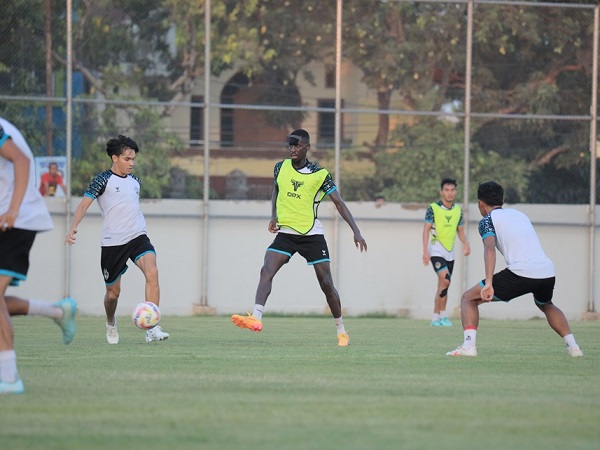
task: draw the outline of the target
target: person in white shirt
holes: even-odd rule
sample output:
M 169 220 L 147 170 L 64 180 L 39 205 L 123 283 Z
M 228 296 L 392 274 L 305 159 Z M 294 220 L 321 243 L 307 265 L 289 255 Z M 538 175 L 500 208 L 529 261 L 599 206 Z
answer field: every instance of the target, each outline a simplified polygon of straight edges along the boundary
M 18 374 L 14 344 L 14 332 L 10 316 L 22 315 L 51 317 L 62 329 L 64 343 L 69 344 L 74 339 L 77 304 L 72 298 L 67 298 L 55 303 L 31 299 L 25 299 L 5 294 L 9 286 L 18 286 L 21 281 L 26 281 L 29 267 L 30 251 L 38 232 L 53 230 L 53 223 L 43 198 L 35 186 L 35 168 L 33 162 L 33 154 L 24 137 L 13 124 L 0 117 L 0 394 L 24 394 L 24 385 Z
M 485 279 L 464 293 L 461 300 L 461 316 L 464 333 L 464 343 L 446 355 L 451 356 L 477 356 L 476 338 L 479 321 L 479 305 L 486 302 L 499 301 L 507 302 L 525 294 L 532 293 L 536 306 L 544 313 L 551 328 L 564 339 L 569 357 L 582 357 L 583 353 L 576 342 L 564 313 L 552 303 L 553 291 L 555 283 L 555 269 L 551 260 L 545 255 L 537 234 L 528 217 L 516 209 L 502 208 L 504 201 L 504 190 L 498 183 L 490 181 L 479 185 L 478 192 L 478 207 L 483 218 L 479 224 L 479 232 L 483 240 L 484 252 Z M 496 247 L 505 258 L 507 268 L 495 274 Z
M 138 266 L 145 276 L 145 300 L 158 306 L 160 302 L 160 291 L 155 249 L 147 236 L 145 220 L 139 203 L 141 180 L 131 173 L 139 148 L 135 140 L 122 135 L 107 141 L 106 150 L 112 161 L 111 169 L 101 172 L 93 178 L 74 214 L 72 225 L 65 242 L 70 245 L 75 244 L 77 228 L 93 201 L 97 200 L 103 220 L 101 242 L 101 268 L 106 288 L 104 303 L 106 315 L 106 335 L 108 344 L 118 344 L 119 338 L 117 327 L 116 311 L 121 288 L 121 277 L 128 269 L 127 263 L 128 259 Z M 166 339 L 170 336 L 158 325 L 146 331 L 146 342 L 161 341 Z

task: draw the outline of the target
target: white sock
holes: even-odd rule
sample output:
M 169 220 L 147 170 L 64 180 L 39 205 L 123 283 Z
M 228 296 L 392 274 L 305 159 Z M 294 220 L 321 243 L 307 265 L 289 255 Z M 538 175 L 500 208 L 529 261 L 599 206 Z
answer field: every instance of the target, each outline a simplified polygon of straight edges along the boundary
M 436 313 L 433 313 L 432 319 L 432 323 L 433 322 L 440 320 L 441 318 L 440 314 Z
M 464 330 L 464 342 L 462 346 L 464 348 L 471 348 L 476 346 L 476 338 L 477 330 L 475 329 L 470 328 Z
M 334 318 L 335 323 L 336 327 L 337 334 L 341 334 L 346 333 L 345 326 L 344 328 L 343 319 L 341 315 L 339 318 Z
M 28 300 L 29 304 L 28 315 L 33 316 L 35 315 L 40 316 L 49 317 L 54 319 L 58 319 L 62 318 L 63 310 L 45 301 L 30 299 Z
M 254 306 L 253 313 L 252 315 L 257 319 L 260 321 L 262 320 L 262 316 L 264 311 L 264 305 L 256 304 Z
M 441 310 L 439 316 L 440 314 L 440 318 L 447 318 L 447 312 L 445 310 Z
M 8 383 L 12 383 L 16 382 L 19 378 L 16 363 L 16 354 L 15 350 L 8 350 L 4 351 L 0 351 L 0 381 Z
M 573 334 L 572 333 L 563 337 L 564 340 L 568 348 L 579 348 L 579 347 L 576 342 Z

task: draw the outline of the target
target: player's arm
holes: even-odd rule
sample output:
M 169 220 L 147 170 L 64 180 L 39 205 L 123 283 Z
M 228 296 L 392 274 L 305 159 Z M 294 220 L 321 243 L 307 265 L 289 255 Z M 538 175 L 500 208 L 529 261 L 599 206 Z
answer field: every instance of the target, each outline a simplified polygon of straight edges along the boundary
M 273 189 L 271 203 L 272 201 L 272 207 L 271 218 L 268 225 L 268 229 L 271 233 L 275 233 L 279 230 L 279 226 L 277 224 L 277 206 L 276 208 L 278 193 L 278 186 L 279 185 L 275 184 Z
M 463 226 L 458 226 L 457 230 L 457 234 L 464 247 L 463 252 L 466 257 L 470 254 L 470 244 L 467 239 Z
M 422 237 L 422 248 L 423 246 L 422 259 L 423 265 L 427 266 L 430 261 L 430 255 L 428 249 L 429 242 L 429 238 L 432 227 L 432 223 L 427 221 L 424 222 Z
M 485 285 L 481 292 L 481 297 L 484 302 L 488 302 L 492 300 L 494 294 L 494 290 L 492 284 L 492 280 L 495 268 L 496 260 L 496 238 L 494 235 L 490 235 L 483 238 L 484 250 L 485 283 Z
M 8 211 L 0 211 L 0 225 L 3 230 L 14 227 L 15 222 L 18 215 L 21 204 L 25 195 L 29 179 L 30 161 L 25 154 L 24 155 L 9 137 L 0 147 L 0 156 L 12 162 L 14 173 L 14 184 L 13 191 Z
M 367 250 L 367 244 L 365 240 L 362 236 L 360 231 L 351 213 L 347 207 L 337 189 L 330 193 L 329 192 L 329 197 L 333 202 L 337 209 L 340 215 L 348 224 L 352 230 L 354 234 L 354 242 L 356 247 L 362 252 Z
M 67 234 L 65 242 L 66 244 L 73 245 L 76 239 L 75 235 L 77 232 L 77 228 L 79 224 L 83 219 L 89 207 L 92 203 L 94 199 L 88 196 L 84 196 L 76 209 L 74 214 L 70 232 Z

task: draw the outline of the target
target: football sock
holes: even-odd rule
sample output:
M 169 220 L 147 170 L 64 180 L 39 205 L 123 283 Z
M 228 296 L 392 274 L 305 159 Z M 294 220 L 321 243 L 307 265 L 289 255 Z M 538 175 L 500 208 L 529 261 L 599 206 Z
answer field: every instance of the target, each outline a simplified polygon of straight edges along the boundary
M 0 381 L 8 383 L 14 383 L 19 379 L 18 375 L 16 363 L 16 354 L 15 350 L 8 350 L 4 351 L 0 351 Z
M 463 348 L 468 348 L 475 347 L 476 345 L 476 336 L 477 330 L 473 328 L 466 328 L 464 331 L 464 339 Z
M 447 318 L 447 312 L 445 310 L 441 310 L 439 315 L 441 319 L 442 318 L 443 320 L 443 318 Z
M 436 313 L 434 313 L 432 317 L 432 322 L 439 321 L 441 318 L 440 314 Z
M 572 333 L 563 337 L 564 340 L 568 348 L 572 348 L 574 347 L 578 348 L 578 346 L 576 342 L 573 334 Z
M 47 302 L 31 299 L 27 300 L 29 301 L 28 315 L 33 316 L 35 315 L 49 317 L 55 319 L 61 319 L 63 314 L 62 309 L 55 306 Z
M 262 320 L 262 316 L 264 311 L 264 305 L 256 304 L 255 303 L 252 315 L 257 319 L 260 321 Z
M 336 327 L 337 333 L 338 334 L 346 333 L 345 326 L 344 328 L 343 319 L 341 315 L 339 318 L 334 318 L 335 323 Z

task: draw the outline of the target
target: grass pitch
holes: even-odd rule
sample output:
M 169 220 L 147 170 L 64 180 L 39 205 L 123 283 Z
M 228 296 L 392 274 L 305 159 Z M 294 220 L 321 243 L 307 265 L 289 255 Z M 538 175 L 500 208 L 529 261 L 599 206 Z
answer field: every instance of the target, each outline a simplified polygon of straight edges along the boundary
M 562 340 L 542 321 L 481 321 L 478 337 L 478 358 L 452 358 L 444 355 L 463 341 L 459 322 L 450 328 L 433 328 L 425 321 L 389 318 L 346 318 L 345 323 L 351 337 L 351 347 L 337 348 L 333 320 L 325 317 L 265 317 L 261 334 L 236 328 L 227 317 L 165 317 L 161 325 L 172 335 L 166 342 L 147 344 L 142 333 L 125 316 L 119 321 L 120 345 L 111 346 L 106 343 L 103 317 L 79 317 L 77 334 L 72 345 L 63 346 L 59 330 L 49 319 L 26 317 L 14 318 L 18 366 L 27 393 L 0 397 L 0 447 L 8 449 L 352 449 L 597 449 L 600 438 L 600 323 L 577 322 L 570 324 L 586 356 L 577 360 L 567 356 Z

